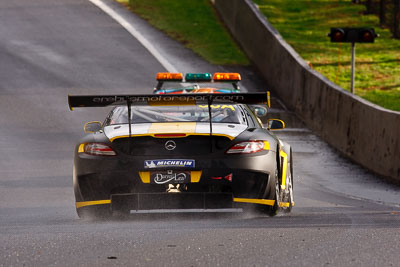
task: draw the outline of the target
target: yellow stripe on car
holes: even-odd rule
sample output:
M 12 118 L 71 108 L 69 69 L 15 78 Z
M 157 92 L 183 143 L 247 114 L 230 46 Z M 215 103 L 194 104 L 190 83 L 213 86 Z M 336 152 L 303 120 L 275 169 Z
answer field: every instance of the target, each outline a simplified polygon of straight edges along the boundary
M 151 123 L 149 127 L 145 133 L 139 133 L 137 134 L 133 133 L 130 137 L 134 138 L 135 137 L 139 137 L 150 136 L 154 138 L 182 138 L 194 135 L 195 136 L 210 136 L 210 133 L 205 133 L 198 129 L 196 122 L 164 122 L 162 123 Z M 212 136 L 221 136 L 229 138 L 231 141 L 236 137 L 223 133 L 213 133 Z M 130 136 L 124 133 L 124 135 L 120 135 L 109 138 L 112 143 L 116 139 L 123 138 L 127 138 Z M 172 135 L 176 134 L 176 136 L 168 136 L 168 134 L 172 134 Z
M 279 205 L 279 207 L 289 207 L 290 205 L 290 203 L 288 202 L 280 202 Z
M 150 183 L 150 172 L 146 171 L 148 172 L 139 172 L 139 175 L 143 183 Z
M 286 183 L 287 167 L 287 154 L 282 150 L 281 149 L 280 154 L 283 160 L 282 167 L 282 182 L 281 189 L 285 189 L 286 187 Z
M 201 177 L 202 171 L 191 171 L 191 183 L 197 183 L 199 182 Z
M 167 133 L 195 133 L 196 127 L 196 122 L 184 122 L 180 123 L 152 123 L 148 131 L 149 134 L 154 133 L 160 134 Z
M 266 205 L 273 206 L 275 204 L 275 200 L 265 199 L 258 199 L 240 198 L 233 198 L 234 203 L 235 202 L 250 203 Z
M 78 149 L 78 153 L 83 153 L 84 152 L 84 148 L 85 144 L 80 144 Z
M 264 141 L 264 150 L 270 150 L 270 145 L 268 141 Z
M 279 207 L 290 207 L 290 202 L 280 202 L 279 205 Z M 294 206 L 294 202 L 292 202 L 292 206 Z
M 161 135 L 166 133 L 158 132 L 160 133 L 144 134 L 131 135 L 132 138 L 137 137 L 150 136 L 156 138 L 182 138 L 190 136 L 210 136 L 210 134 L 208 133 L 175 133 L 178 134 L 184 134 L 187 136 L 181 136 L 183 137 L 178 136 L 174 137 L 176 136 L 170 137 L 172 136 L 164 136 L 166 137 L 160 136 L 156 136 L 154 135 L 159 134 Z M 127 138 L 130 136 L 128 135 L 120 135 L 122 136 L 117 136 L 109 139 L 112 142 L 117 139 L 123 138 Z M 232 140 L 236 137 L 229 136 L 231 135 L 221 134 L 214 134 L 213 132 L 212 136 L 221 136 L 229 138 L 231 140 Z
M 76 202 L 76 208 L 81 208 L 81 207 L 97 205 L 111 204 L 111 200 L 109 199 L 105 200 L 90 201 Z

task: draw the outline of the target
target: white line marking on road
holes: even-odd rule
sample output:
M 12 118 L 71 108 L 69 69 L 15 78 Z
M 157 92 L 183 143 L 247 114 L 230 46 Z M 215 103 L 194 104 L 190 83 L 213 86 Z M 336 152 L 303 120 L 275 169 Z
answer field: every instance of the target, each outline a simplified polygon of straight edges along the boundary
M 102 10 L 121 25 L 123 27 L 134 37 L 154 56 L 167 71 L 172 72 L 178 72 L 174 66 L 163 56 L 159 52 L 137 29 L 125 19 L 105 3 L 99 0 L 88 0 Z

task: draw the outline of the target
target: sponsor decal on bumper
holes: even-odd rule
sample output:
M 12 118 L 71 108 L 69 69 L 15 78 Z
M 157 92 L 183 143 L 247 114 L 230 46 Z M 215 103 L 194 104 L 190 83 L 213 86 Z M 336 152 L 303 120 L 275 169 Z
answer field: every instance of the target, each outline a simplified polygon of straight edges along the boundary
M 151 172 L 150 175 L 150 183 L 161 184 L 173 184 L 190 183 L 191 179 L 191 173 L 188 171 L 174 172 L 171 170 L 164 172 Z
M 150 176 L 153 175 L 152 179 L 153 177 L 153 180 L 156 173 L 162 173 L 162 170 L 161 172 L 153 171 L 154 172 L 146 171 L 142 171 L 144 172 L 139 172 L 139 175 L 142 182 L 146 184 L 153 183 L 155 183 L 154 179 L 152 182 L 151 181 Z M 187 173 L 190 174 L 190 178 L 186 178 L 189 179 L 190 179 L 190 183 L 197 183 L 200 181 L 202 173 L 202 171 L 191 171 Z M 186 173 L 186 171 L 178 171 L 176 172 L 182 173 Z M 170 169 L 169 171 L 171 171 Z
M 194 168 L 195 166 L 195 160 L 183 159 L 162 159 L 160 160 L 145 160 L 144 164 L 144 168 L 149 169 L 154 168 L 177 167 Z

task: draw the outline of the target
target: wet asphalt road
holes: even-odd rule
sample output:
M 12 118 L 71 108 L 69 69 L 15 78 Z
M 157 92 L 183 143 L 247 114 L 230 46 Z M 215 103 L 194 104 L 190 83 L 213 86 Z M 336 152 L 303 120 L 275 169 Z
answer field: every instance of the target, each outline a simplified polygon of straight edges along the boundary
M 272 114 L 286 119 L 289 129 L 277 133 L 281 138 L 291 143 L 294 151 L 294 185 L 296 206 L 291 214 L 284 214 L 271 218 L 255 214 L 241 215 L 168 215 L 138 216 L 101 222 L 79 220 L 75 212 L 72 185 L 72 159 L 74 143 L 83 134 L 82 127 L 84 122 L 104 119 L 107 109 L 68 110 L 67 94 L 152 93 L 155 73 L 164 69 L 153 56 L 118 24 L 87 0 L 16 0 L 12 1 L 0 0 L 0 266 L 82 265 L 89 266 L 130 265 L 232 266 L 400 266 L 400 188 L 385 182 L 343 158 L 306 128 L 275 99 Z M 155 30 L 133 15 L 128 15 L 128 19 L 181 71 L 213 72 L 224 68 L 210 65 Z M 229 68 L 242 71 L 246 90 L 265 90 L 265 86 L 250 69 Z M 123 9 L 116 9 L 121 13 L 127 15 Z

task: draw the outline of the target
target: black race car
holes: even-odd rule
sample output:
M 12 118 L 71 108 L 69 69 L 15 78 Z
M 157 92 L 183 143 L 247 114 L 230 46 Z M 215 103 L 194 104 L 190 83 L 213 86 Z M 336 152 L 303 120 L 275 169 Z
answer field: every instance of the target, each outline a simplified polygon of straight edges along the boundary
M 92 216 L 99 217 L 109 216 L 114 212 L 130 213 L 159 212 L 238 211 L 252 207 L 273 216 L 281 208 L 289 212 L 293 205 L 293 172 L 291 147 L 278 139 L 269 131 L 284 128 L 284 122 L 274 119 L 268 119 L 268 129 L 264 128 L 249 105 L 265 104 L 269 100 L 266 93 L 232 93 L 228 94 L 142 95 L 74 96 L 69 96 L 69 108 L 115 106 L 103 123 L 97 122 L 87 123 L 84 128 L 87 135 L 78 142 L 75 149 L 73 181 L 78 217 Z

